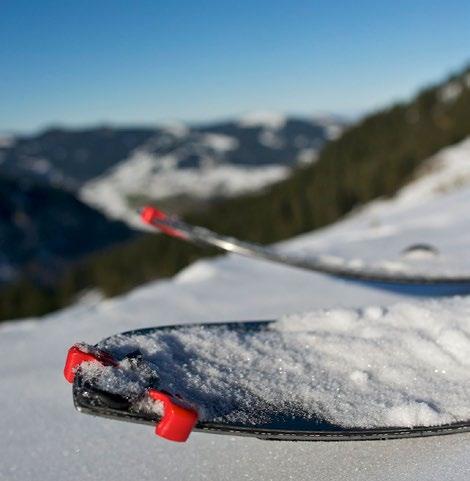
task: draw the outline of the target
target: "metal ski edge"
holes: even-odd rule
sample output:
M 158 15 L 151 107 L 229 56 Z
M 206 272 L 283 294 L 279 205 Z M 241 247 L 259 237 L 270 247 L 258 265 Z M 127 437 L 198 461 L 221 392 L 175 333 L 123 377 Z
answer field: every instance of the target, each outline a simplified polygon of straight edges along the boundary
M 320 441 L 324 442 L 331 441 L 374 441 L 398 439 L 437 436 L 470 432 L 470 421 L 436 426 L 405 428 L 361 429 L 322 432 L 318 431 L 307 432 L 303 431 L 287 431 L 268 429 L 252 429 L 248 427 L 198 423 L 192 431 L 196 432 L 259 438 L 263 440 L 284 441 Z M 146 419 L 130 414 L 108 409 L 93 409 L 77 404 L 74 397 L 75 406 L 78 412 L 90 415 L 109 419 L 129 422 L 144 425 L 154 425 L 160 418 Z

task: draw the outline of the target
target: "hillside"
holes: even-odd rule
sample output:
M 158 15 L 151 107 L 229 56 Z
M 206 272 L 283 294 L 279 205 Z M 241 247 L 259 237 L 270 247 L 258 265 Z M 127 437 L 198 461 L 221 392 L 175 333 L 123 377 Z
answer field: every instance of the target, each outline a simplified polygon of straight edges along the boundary
M 203 213 L 194 213 L 186 216 L 190 222 L 206 226 L 220 232 L 263 243 L 276 242 L 327 225 L 361 205 L 377 197 L 390 196 L 412 179 L 421 165 L 441 149 L 461 141 L 470 134 L 470 70 L 466 69 L 441 83 L 422 91 L 410 101 L 398 104 L 368 116 L 345 132 L 338 139 L 327 144 L 314 164 L 298 168 L 291 177 L 270 187 L 263 193 L 252 194 L 220 202 Z M 106 295 L 116 295 L 150 280 L 171 275 L 205 252 L 179 242 L 155 236 L 143 236 L 135 241 L 94 257 L 69 275 L 52 295 L 52 303 L 58 307 L 69 300 L 85 286 L 97 287 Z M 65 285 L 67 295 L 62 294 Z
M 327 145 L 314 165 L 298 169 L 291 178 L 272 187 L 266 195 L 252 195 L 214 206 L 209 215 L 190 217 L 194 221 L 231 234 L 244 233 L 245 237 L 264 243 L 271 242 L 319 227 L 334 221 L 354 208 L 377 197 L 391 195 L 412 178 L 420 164 L 441 149 L 460 141 L 470 134 L 470 69 L 440 84 L 422 91 L 410 102 L 395 105 L 365 118 L 358 124 L 351 127 L 337 140 Z
M 0 285 L 3 284 L 0 304 L 2 309 L 9 309 L 12 302 L 15 309 L 20 309 L 24 302 L 8 298 L 6 285 L 20 279 L 28 284 L 22 284 L 25 297 L 34 305 L 34 291 L 33 284 L 47 289 L 52 288 L 67 268 L 88 254 L 102 250 L 116 243 L 123 242 L 135 237 L 134 233 L 122 223 L 109 220 L 101 214 L 78 200 L 71 194 L 65 191 L 44 185 L 38 185 L 31 181 L 12 179 L 0 176 Z M 46 298 L 35 307 L 46 311 L 50 308 Z
M 443 380 L 450 397 L 468 393 L 468 298 L 419 301 L 403 293 L 389 292 L 269 263 L 233 256 L 222 256 L 197 261 L 173 278 L 152 282 L 123 296 L 104 300 L 95 295 L 53 315 L 0 325 L 1 378 L 0 405 L 5 415 L 2 426 L 6 434 L 0 441 L 3 456 L 0 465 L 0 478 L 11 480 L 62 478 L 88 480 L 105 477 L 112 471 L 114 480 L 146 479 L 257 479 L 261 476 L 276 480 L 309 478 L 312 472 L 321 478 L 344 481 L 361 480 L 465 481 L 470 469 L 467 434 L 392 441 L 337 443 L 270 442 L 247 438 L 194 433 L 185 446 L 155 438 L 152 428 L 83 415 L 74 411 L 70 386 L 61 375 L 67 348 L 76 341 L 94 343 L 107 336 L 130 329 L 178 323 L 281 318 L 288 324 L 305 320 L 318 331 L 316 347 L 344 377 L 351 387 L 368 380 L 367 369 L 390 374 L 379 379 L 388 380 L 390 389 L 398 389 L 399 400 L 410 399 L 409 388 L 420 384 L 406 381 L 406 375 L 422 376 L 421 369 L 417 374 L 406 360 L 433 367 L 431 375 Z M 455 180 L 468 178 L 468 140 L 441 152 L 426 164 L 429 170 L 392 199 L 374 202 L 340 222 L 281 244 L 285 250 L 320 250 L 345 257 L 397 257 L 408 244 L 425 240 L 439 249 L 444 259 L 455 252 L 458 256 L 469 245 L 470 221 L 466 211 L 470 201 L 470 184 Z M 442 406 L 429 406 L 429 399 L 415 396 L 408 405 L 393 413 L 406 423 L 424 414 L 439 415 Z M 361 365 L 369 346 L 382 362 L 369 367 Z M 335 398 L 345 392 L 343 384 L 331 383 Z M 361 348 L 361 356 L 353 357 L 354 346 Z M 447 375 L 447 365 L 455 368 Z
M 64 129 L 58 127 L 46 130 L 38 134 L 10 137 L 8 143 L 1 148 L 1 171 L 13 177 L 33 178 L 37 181 L 73 189 L 77 189 L 85 182 L 101 174 L 127 156 L 134 149 L 154 135 L 154 130 L 149 128 L 133 129 L 116 129 L 104 127 L 79 130 Z

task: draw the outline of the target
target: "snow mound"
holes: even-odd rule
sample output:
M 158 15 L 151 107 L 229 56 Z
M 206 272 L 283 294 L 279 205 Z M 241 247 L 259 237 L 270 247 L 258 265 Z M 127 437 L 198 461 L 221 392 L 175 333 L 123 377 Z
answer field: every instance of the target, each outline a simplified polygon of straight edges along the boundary
M 222 326 L 188 326 L 176 331 L 113 337 L 103 343 L 102 348 L 119 355 L 140 350 L 146 360 L 157 368 L 162 389 L 179 394 L 198 408 L 201 420 L 241 422 L 251 424 L 263 423 L 273 410 L 292 413 L 296 417 L 317 418 L 342 427 L 358 428 L 431 426 L 470 420 L 470 299 L 455 299 L 443 302 L 401 303 L 388 308 L 334 309 L 287 316 L 260 331 L 238 331 Z M 136 392 L 136 380 L 129 381 L 129 393 Z

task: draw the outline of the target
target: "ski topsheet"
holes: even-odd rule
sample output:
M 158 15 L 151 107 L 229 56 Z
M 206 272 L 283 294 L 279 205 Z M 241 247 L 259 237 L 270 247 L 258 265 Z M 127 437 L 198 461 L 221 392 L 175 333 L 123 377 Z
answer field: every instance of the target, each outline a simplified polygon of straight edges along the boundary
M 449 295 L 462 294 L 470 292 L 470 275 L 457 275 L 450 273 L 419 273 L 391 270 L 385 267 L 363 266 L 358 267 L 346 260 L 332 259 L 328 256 L 298 256 L 288 253 L 284 253 L 272 247 L 242 241 L 232 237 L 223 236 L 205 228 L 188 224 L 177 217 L 168 215 L 153 207 L 144 207 L 140 212 L 143 221 L 170 236 L 203 246 L 214 247 L 220 250 L 250 257 L 272 261 L 291 266 L 346 279 L 374 284 L 378 287 L 391 288 L 395 285 L 399 290 L 401 286 L 411 286 L 410 294 L 427 295 Z M 424 285 L 428 290 L 420 290 Z M 418 288 L 413 291 L 413 287 Z
M 192 430 L 214 433 L 249 436 L 265 439 L 314 441 L 367 440 L 427 436 L 470 431 L 470 409 L 465 410 L 459 396 L 465 396 L 462 386 L 468 386 L 468 379 L 464 379 L 459 394 L 455 394 L 457 384 L 423 363 L 418 352 L 416 373 L 409 369 L 413 359 L 405 361 L 408 371 L 384 373 L 372 366 L 367 374 L 346 364 L 341 353 L 332 354 L 338 358 L 338 364 L 330 360 L 326 346 L 317 344 L 321 332 L 296 326 L 295 321 L 280 323 L 269 321 L 159 327 L 128 332 L 107 338 L 95 346 L 75 345 L 70 349 L 64 374 L 73 385 L 73 397 L 76 408 L 85 413 L 111 418 L 155 425 L 158 436 L 175 441 L 185 441 Z M 372 360 L 383 349 L 372 342 L 369 354 Z M 439 381 L 443 389 L 434 389 Z M 359 344 L 353 349 L 365 350 Z M 397 338 L 397 347 L 404 343 Z

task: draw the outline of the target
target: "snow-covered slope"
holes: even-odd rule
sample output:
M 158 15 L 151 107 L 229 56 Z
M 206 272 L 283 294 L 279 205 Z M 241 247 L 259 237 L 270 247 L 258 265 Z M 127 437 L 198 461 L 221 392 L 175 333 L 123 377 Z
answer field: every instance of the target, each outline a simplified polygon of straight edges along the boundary
M 391 200 L 379 200 L 371 203 L 337 224 L 317 232 L 313 235 L 300 236 L 285 247 L 290 250 L 307 254 L 327 253 L 330 260 L 348 259 L 351 264 L 358 267 L 364 264 L 383 267 L 389 270 L 426 273 L 433 272 L 455 275 L 466 275 L 470 273 L 470 229 L 465 228 L 470 221 L 468 189 L 470 185 L 470 137 L 457 144 L 444 149 L 423 163 L 415 181 L 406 186 Z M 431 252 L 423 249 L 407 250 L 411 247 L 424 246 L 433 248 Z
M 91 296 L 74 306 L 40 320 L 33 319 L 0 326 L 0 405 L 2 433 L 0 444 L 0 480 L 54 479 L 105 479 L 112 473 L 113 479 L 254 479 L 411 480 L 416 481 L 467 480 L 470 473 L 468 451 L 470 436 L 464 434 L 434 438 L 378 442 L 328 443 L 271 442 L 194 433 L 186 445 L 173 444 L 154 437 L 150 428 L 85 416 L 73 411 L 70 388 L 63 379 L 61 371 L 66 350 L 75 341 L 95 342 L 111 334 L 140 327 L 177 323 L 273 318 L 314 309 L 340 309 L 344 320 L 356 315 L 356 308 L 369 306 L 369 319 L 362 319 L 364 329 L 348 331 L 339 320 L 338 311 L 285 318 L 284 322 L 322 321 L 321 333 L 329 335 L 328 316 L 334 316 L 331 327 L 342 325 L 344 337 L 332 331 L 331 341 L 338 337 L 348 347 L 368 333 L 384 340 L 382 348 L 386 350 L 393 346 L 400 350 L 402 364 L 407 350 L 433 364 L 447 383 L 452 376 L 461 375 L 460 388 L 468 389 L 468 370 L 453 370 L 448 377 L 443 373 L 451 362 L 463 366 L 468 360 L 468 300 L 433 301 L 428 305 L 403 294 L 383 291 L 294 269 L 233 256 L 223 256 L 193 264 L 172 279 L 151 283 L 119 298 L 106 300 Z M 377 202 L 333 226 L 285 243 L 284 249 L 326 250 L 334 255 L 380 258 L 385 253 L 397 253 L 411 243 L 431 243 L 446 255 L 456 248 L 463 252 L 470 242 L 470 186 L 464 182 L 447 182 L 460 177 L 467 164 L 469 145 L 467 141 L 439 154 L 433 171 L 409 186 L 395 199 Z M 401 339 L 410 346 L 396 346 L 390 336 L 390 326 L 403 325 L 402 335 L 408 328 L 407 319 L 415 329 L 414 334 Z M 342 371 L 357 370 L 358 358 L 352 363 L 335 361 L 334 345 L 329 345 L 332 360 Z M 391 316 L 385 324 L 374 312 Z M 358 383 L 365 379 L 364 375 L 351 373 Z M 385 354 L 393 365 L 393 353 L 387 350 Z M 436 189 L 443 181 L 450 188 Z
M 137 151 L 127 160 L 116 167 L 111 173 L 85 184 L 80 192 L 81 200 L 99 209 L 112 218 L 123 220 L 133 227 L 140 229 L 144 228 L 129 199 L 135 196 L 142 196 L 146 199 L 158 200 L 181 196 L 193 197 L 197 199 L 206 199 L 231 196 L 261 189 L 267 185 L 285 178 L 289 172 L 289 168 L 281 165 L 271 165 L 259 167 L 239 166 L 227 164 L 209 165 L 185 169 L 178 169 L 176 156 L 172 153 L 159 158 L 145 151 Z
M 80 190 L 81 199 L 114 218 L 123 219 L 133 226 L 143 228 L 135 214 L 135 208 L 132 204 L 132 198 L 157 200 L 184 197 L 202 200 L 217 197 L 228 197 L 260 189 L 287 176 L 292 166 L 313 162 L 325 141 L 338 137 L 344 124 L 333 116 L 310 120 L 289 118 L 280 114 L 261 112 L 254 112 L 237 120 L 199 128 L 168 127 L 161 130 L 137 148 L 111 169 L 85 183 Z

